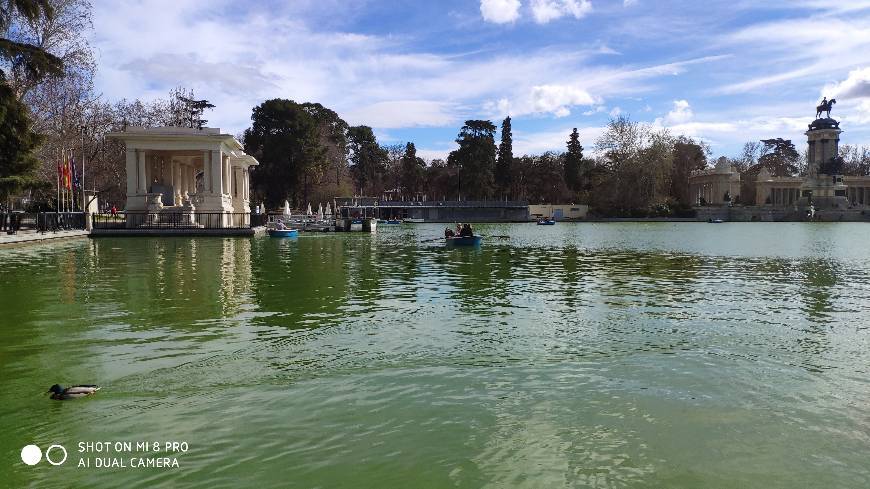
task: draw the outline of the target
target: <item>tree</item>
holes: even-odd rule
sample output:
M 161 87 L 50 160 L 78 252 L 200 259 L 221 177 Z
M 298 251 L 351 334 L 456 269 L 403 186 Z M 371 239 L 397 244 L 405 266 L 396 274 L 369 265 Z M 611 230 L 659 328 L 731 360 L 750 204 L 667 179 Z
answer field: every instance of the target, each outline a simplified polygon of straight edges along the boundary
M 35 185 L 38 181 L 36 173 L 40 163 L 34 156 L 34 150 L 42 141 L 42 137 L 32 130 L 26 107 L 15 96 L 12 90 L 8 85 L 0 83 L 0 138 L 3 142 L 0 146 L 0 193 L 5 201 L 10 194 L 20 191 L 24 187 Z
M 252 110 L 252 126 L 244 132 L 243 140 L 247 151 L 258 159 L 260 164 L 252 174 L 252 183 L 263 196 L 268 204 L 277 207 L 288 197 L 301 206 L 308 200 L 304 192 L 304 179 L 312 169 L 324 164 L 326 152 L 321 144 L 317 121 L 303 106 L 291 100 L 281 99 L 272 99 L 264 102 Z
M 30 84 L 35 84 L 49 76 L 61 76 L 63 72 L 63 64 L 62 60 L 42 47 L 34 44 L 29 40 L 20 39 L 15 37 L 20 30 L 14 27 L 24 22 L 37 23 L 43 20 L 50 20 L 56 16 L 50 0 L 7 0 L 0 3 L 0 30 L 9 37 L 0 38 L 0 58 L 2 58 L 2 67 L 0 67 L 0 81 L 7 84 L 9 80 L 22 79 L 30 80 Z M 17 97 L 22 94 L 13 92 L 13 96 Z
M 547 203 L 557 203 L 563 200 L 569 192 L 564 179 L 564 166 L 565 154 L 546 152 L 539 156 L 525 156 L 521 158 L 526 188 L 524 193 L 530 202 Z
M 428 194 L 435 200 L 447 200 L 455 187 L 450 170 L 444 160 L 435 158 L 425 170 L 425 183 Z
M 579 135 L 576 127 L 572 131 L 567 142 L 567 152 L 565 156 L 564 169 L 564 179 L 567 186 L 570 190 L 576 193 L 584 189 L 585 185 L 583 166 L 583 148 L 579 141 Z
M 364 194 L 368 191 L 375 193 L 373 187 L 380 179 L 384 173 L 388 159 L 387 151 L 378 145 L 376 138 L 371 128 L 367 126 L 355 126 L 348 129 L 348 146 L 350 151 L 351 173 L 360 194 Z
M 0 29 L 10 37 L 0 38 L 0 136 L 2 143 L 0 150 L 0 193 L 7 197 L 25 187 L 36 185 L 39 163 L 33 154 L 43 139 L 33 130 L 26 106 L 21 103 L 10 81 L 19 75 L 37 82 L 48 76 L 58 76 L 62 74 L 63 64 L 61 60 L 41 47 L 12 37 L 20 31 L 14 27 L 16 19 L 34 23 L 53 18 L 54 12 L 48 0 L 10 0 L 0 3 Z
M 335 196 L 352 192 L 352 185 L 349 180 L 347 161 L 348 152 L 347 143 L 347 136 L 348 124 L 334 111 L 317 103 L 305 103 L 300 105 L 313 118 L 317 126 L 318 140 L 320 147 L 325 151 L 324 158 L 320 164 L 311 167 L 303 177 L 304 194 L 307 202 L 309 196 L 318 201 L 327 201 Z
M 618 213 L 645 213 L 653 206 L 667 202 L 673 158 L 673 139 L 666 130 L 657 131 L 648 125 L 634 122 L 623 116 L 619 116 L 609 122 L 607 129 L 596 142 L 599 152 L 603 155 L 598 175 L 606 174 L 609 181 L 608 187 L 614 190 L 608 195 L 598 192 L 596 199 L 601 207 L 606 207 Z
M 481 120 L 468 120 L 461 129 L 456 141 L 459 145 L 458 149 L 451 152 L 448 157 L 448 165 L 458 169 L 458 189 L 460 198 L 464 187 L 466 195 L 476 198 L 485 198 L 492 194 L 494 181 L 493 172 L 495 166 L 496 150 L 494 139 L 495 126 L 489 121 Z
M 670 179 L 671 183 L 670 196 L 677 202 L 682 205 L 687 206 L 691 205 L 693 201 L 689 193 L 689 178 L 693 172 L 704 169 L 707 165 L 707 151 L 703 143 L 699 143 L 690 138 L 679 136 L 673 146 L 673 165 Z
M 401 191 L 402 167 L 402 160 L 405 150 L 405 146 L 400 143 L 381 145 L 387 155 L 387 160 L 385 170 L 383 176 L 383 182 L 384 190 L 397 191 Z
M 507 117 L 502 121 L 501 134 L 501 141 L 499 145 L 495 166 L 495 183 L 500 193 L 505 194 L 509 193 L 511 188 L 512 180 L 511 168 L 513 160 L 511 118 Z
M 420 158 L 416 156 L 416 149 L 414 143 L 408 142 L 405 147 L 405 151 L 401 161 L 401 185 L 405 193 L 410 196 L 414 196 L 423 190 L 423 186 L 425 170 L 425 162 Z
M 68 78 L 75 78 L 77 84 L 91 85 L 96 69 L 96 62 L 88 39 L 93 29 L 92 20 L 92 7 L 89 0 L 43 0 L 51 10 L 53 15 L 31 18 L 18 12 L 11 17 L 11 25 L 7 32 L 11 41 L 33 46 L 56 57 L 62 64 L 62 72 L 48 77 L 35 76 L 21 64 L 7 61 L 5 68 L 9 76 L 8 81 L 19 98 L 24 99 L 39 89 L 42 84 Z
M 761 151 L 761 155 L 758 161 L 761 165 L 768 169 L 773 176 L 790 176 L 799 172 L 798 163 L 800 156 L 791 140 L 785 140 L 781 138 L 770 139 L 762 140 L 763 147 Z

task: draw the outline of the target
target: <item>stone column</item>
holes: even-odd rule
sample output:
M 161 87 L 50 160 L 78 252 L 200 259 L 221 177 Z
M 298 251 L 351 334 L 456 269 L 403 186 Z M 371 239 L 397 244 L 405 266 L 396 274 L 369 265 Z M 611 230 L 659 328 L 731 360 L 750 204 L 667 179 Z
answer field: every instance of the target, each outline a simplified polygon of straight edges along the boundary
M 224 165 L 224 185 L 223 189 L 225 194 L 232 196 L 231 188 L 233 181 L 233 172 L 231 167 L 230 169 L 230 158 L 228 155 L 224 155 L 223 159 Z
M 138 176 L 137 157 L 136 150 L 132 148 L 126 148 L 126 175 L 127 187 L 126 192 L 128 197 L 138 194 Z
M 211 192 L 219 194 L 223 193 L 223 184 L 222 153 L 220 150 L 213 150 L 211 153 L 210 169 L 211 177 Z
M 138 188 L 137 193 L 142 194 L 148 193 L 147 192 L 146 163 L 145 152 L 144 150 L 137 150 L 138 164 Z
M 211 192 L 211 174 L 210 151 L 203 151 L 203 193 Z

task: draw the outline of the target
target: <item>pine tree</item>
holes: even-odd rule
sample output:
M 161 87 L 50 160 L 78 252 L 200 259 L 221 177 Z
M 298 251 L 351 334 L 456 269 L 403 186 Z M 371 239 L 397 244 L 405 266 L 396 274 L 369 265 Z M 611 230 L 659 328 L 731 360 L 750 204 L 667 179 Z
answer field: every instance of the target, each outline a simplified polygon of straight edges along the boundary
M 511 120 L 509 116 L 504 119 L 502 125 L 501 142 L 499 146 L 498 151 L 495 168 L 495 179 L 498 190 L 503 194 L 507 194 L 511 187 L 513 178 L 511 172 L 513 156 L 512 149 L 512 137 Z
M 581 191 L 583 187 L 583 181 L 584 177 L 582 169 L 583 159 L 583 148 L 579 141 L 579 135 L 576 127 L 572 132 L 567 143 L 568 150 L 565 157 L 565 164 L 564 168 L 565 176 L 565 181 L 569 189 L 575 192 Z
M 42 141 L 42 137 L 33 131 L 26 107 L 15 96 L 11 88 L 4 83 L 0 83 L 0 139 L 3 143 L 0 147 L 0 193 L 4 198 L 19 191 L 23 188 L 37 186 L 38 180 L 36 173 L 40 165 L 39 161 L 34 157 L 34 151 Z

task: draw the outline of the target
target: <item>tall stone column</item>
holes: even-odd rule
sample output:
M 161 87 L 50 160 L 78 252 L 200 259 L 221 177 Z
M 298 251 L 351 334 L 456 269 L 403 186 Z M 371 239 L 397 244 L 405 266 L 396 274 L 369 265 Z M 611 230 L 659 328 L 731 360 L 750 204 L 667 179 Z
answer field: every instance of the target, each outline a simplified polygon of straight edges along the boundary
M 141 194 L 143 195 L 147 193 L 146 163 L 145 150 L 137 150 L 138 168 L 138 182 L 137 193 Z
M 211 192 L 212 179 L 211 178 L 211 172 L 210 151 L 203 151 L 202 160 L 203 158 L 203 193 L 207 193 Z
M 136 150 L 132 148 L 126 148 L 126 175 L 127 187 L 126 192 L 128 197 L 138 194 L 138 176 L 137 157 Z
M 213 150 L 211 153 L 211 192 L 219 194 L 223 193 L 223 185 L 222 152 L 219 150 Z

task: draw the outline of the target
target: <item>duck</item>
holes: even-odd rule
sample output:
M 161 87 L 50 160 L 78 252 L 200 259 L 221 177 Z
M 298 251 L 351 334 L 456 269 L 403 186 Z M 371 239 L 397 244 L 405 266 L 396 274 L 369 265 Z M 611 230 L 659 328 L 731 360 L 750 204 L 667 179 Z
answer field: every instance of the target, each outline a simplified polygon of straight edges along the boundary
M 100 387 L 96 385 L 77 385 L 66 388 L 64 388 L 58 384 L 54 384 L 47 392 L 51 392 L 53 394 L 49 398 L 56 400 L 66 400 L 79 398 L 91 395 L 100 390 Z

